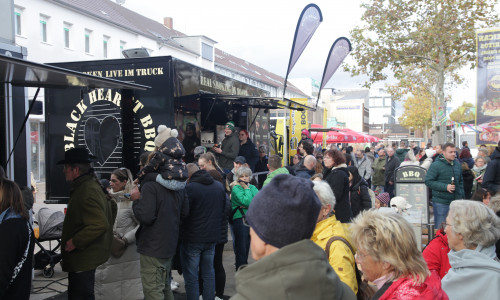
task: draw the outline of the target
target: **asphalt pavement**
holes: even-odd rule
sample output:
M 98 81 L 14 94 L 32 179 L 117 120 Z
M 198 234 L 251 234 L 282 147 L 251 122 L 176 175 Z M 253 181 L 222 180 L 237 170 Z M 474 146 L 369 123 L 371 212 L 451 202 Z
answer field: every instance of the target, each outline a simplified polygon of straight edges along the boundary
M 53 299 L 67 299 L 67 273 L 62 271 L 59 263 L 55 265 L 53 277 L 45 278 L 42 270 L 34 270 L 34 276 L 32 286 L 32 291 L 30 297 L 31 300 Z M 226 273 L 226 284 L 225 288 L 224 299 L 228 299 L 235 294 L 235 283 L 234 279 L 235 273 L 235 269 L 234 264 L 235 260 L 234 253 L 232 249 L 232 240 L 229 234 L 229 242 L 226 244 L 223 256 L 223 263 Z M 36 201 L 33 208 L 35 213 L 42 207 L 48 207 L 55 210 L 64 211 L 65 205 L 45 204 L 41 198 L 45 193 L 45 186 L 42 184 L 38 184 L 39 192 L 36 196 Z M 180 287 L 173 293 L 176 300 L 181 300 L 186 299 L 183 277 L 176 272 L 178 271 L 173 271 L 172 275 L 174 280 L 180 283 Z M 48 249 L 56 247 L 57 241 L 47 241 L 42 243 L 43 248 Z M 35 255 L 40 249 L 36 244 L 35 249 Z M 249 262 L 253 262 L 250 254 Z

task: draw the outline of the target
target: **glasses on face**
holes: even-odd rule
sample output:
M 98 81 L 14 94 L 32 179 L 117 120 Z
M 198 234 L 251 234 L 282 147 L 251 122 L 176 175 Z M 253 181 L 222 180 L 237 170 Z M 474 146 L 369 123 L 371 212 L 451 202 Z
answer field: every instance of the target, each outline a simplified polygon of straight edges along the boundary
M 361 261 L 367 256 L 369 255 L 367 254 L 363 254 L 359 251 L 357 251 L 355 255 L 355 260 Z

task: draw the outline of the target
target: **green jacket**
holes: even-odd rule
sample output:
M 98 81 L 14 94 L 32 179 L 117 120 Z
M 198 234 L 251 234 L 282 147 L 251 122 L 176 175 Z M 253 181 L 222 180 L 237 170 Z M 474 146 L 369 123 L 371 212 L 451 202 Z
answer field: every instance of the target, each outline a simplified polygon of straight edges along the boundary
M 402 162 L 404 161 L 407 154 L 410 150 L 409 148 L 397 148 L 395 152 L 395 156 L 398 157 L 399 161 Z
M 233 187 L 231 194 L 231 209 L 233 210 L 240 206 L 244 207 L 243 210 L 246 215 L 246 213 L 248 208 L 252 200 L 259 190 L 253 185 L 249 184 L 249 189 L 245 189 L 238 184 Z M 233 216 L 233 220 L 235 220 L 242 217 L 241 213 L 238 209 Z
M 233 169 L 233 163 L 235 159 L 238 155 L 240 147 L 240 143 L 237 132 L 232 132 L 229 136 L 225 136 L 224 140 L 221 143 L 221 148 L 222 152 L 220 154 L 216 154 L 217 159 L 220 167 L 224 169 L 229 169 L 229 170 Z
M 432 191 L 432 200 L 438 203 L 449 205 L 453 200 L 465 198 L 461 164 L 457 159 L 450 163 L 440 154 L 433 164 L 432 163 L 427 172 L 425 179 L 425 183 Z M 451 183 L 451 178 L 454 177 L 456 187 L 454 193 L 447 192 L 447 185 Z
M 282 300 L 309 299 L 319 300 L 336 299 L 355 300 L 356 296 L 353 292 L 345 283 L 341 282 L 338 276 L 329 264 L 323 249 L 310 240 L 303 240 L 286 246 L 271 254 L 262 258 L 254 263 L 241 267 L 235 276 L 236 286 L 236 294 L 230 299 L 239 300 L 246 299 L 273 300 L 278 299 Z
M 268 174 L 266 179 L 263 184 L 263 187 L 269 183 L 272 179 L 273 178 L 277 175 L 282 174 L 289 174 L 289 171 L 284 167 L 277 169 L 274 171 Z
M 61 240 L 62 258 L 62 271 L 69 272 L 88 271 L 96 268 L 108 260 L 110 253 L 111 243 L 113 235 L 113 225 L 115 220 L 117 209 L 116 202 L 107 198 L 98 182 L 94 179 L 93 175 L 86 174 L 79 177 L 72 182 L 69 201 L 66 215 L 64 220 Z M 71 238 L 76 248 L 71 253 L 64 250 L 66 243 Z
M 376 158 L 372 166 L 373 167 L 372 180 L 372 184 L 376 186 L 384 186 L 385 184 L 385 170 L 386 160 L 385 156 L 382 158 Z

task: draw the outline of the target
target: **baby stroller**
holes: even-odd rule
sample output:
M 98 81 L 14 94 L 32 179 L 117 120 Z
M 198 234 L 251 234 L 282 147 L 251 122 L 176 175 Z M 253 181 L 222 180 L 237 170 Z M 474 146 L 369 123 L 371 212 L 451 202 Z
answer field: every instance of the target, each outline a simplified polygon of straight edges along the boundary
M 43 276 L 46 278 L 51 278 L 54 274 L 54 267 L 61 259 L 61 254 L 56 252 L 59 249 L 61 242 L 62 229 L 65 215 L 60 211 L 52 210 L 46 207 L 42 207 L 36 215 L 36 219 L 35 223 L 38 223 L 39 229 L 39 233 L 35 241 L 40 249 L 35 255 L 35 264 L 34 268 L 37 270 L 43 270 Z M 46 249 L 41 243 L 49 240 L 49 249 Z M 56 246 L 52 249 L 52 241 L 57 242 Z

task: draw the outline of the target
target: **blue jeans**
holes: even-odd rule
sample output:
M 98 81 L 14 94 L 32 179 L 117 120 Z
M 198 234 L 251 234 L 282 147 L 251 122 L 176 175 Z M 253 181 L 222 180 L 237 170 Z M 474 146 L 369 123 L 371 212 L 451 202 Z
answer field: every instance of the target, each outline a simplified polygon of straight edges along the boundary
M 198 268 L 201 268 L 201 275 L 203 279 L 203 300 L 215 300 L 215 275 L 213 263 L 215 251 L 215 243 L 195 243 L 183 242 L 181 245 L 181 259 L 187 299 L 190 300 L 199 300 L 199 291 Z
M 248 258 L 250 246 L 250 242 L 249 227 L 243 224 L 242 218 L 237 218 L 239 219 L 234 220 L 231 226 L 231 232 L 233 236 L 233 247 L 235 255 L 235 265 L 237 271 L 240 266 L 248 264 Z
M 433 209 L 434 219 L 435 229 L 439 229 L 441 224 L 441 223 L 445 221 L 449 210 L 449 205 L 447 204 L 438 203 L 434 201 L 432 201 L 433 205 Z

